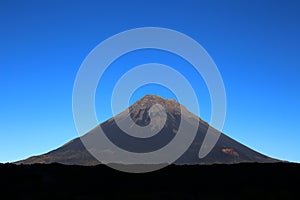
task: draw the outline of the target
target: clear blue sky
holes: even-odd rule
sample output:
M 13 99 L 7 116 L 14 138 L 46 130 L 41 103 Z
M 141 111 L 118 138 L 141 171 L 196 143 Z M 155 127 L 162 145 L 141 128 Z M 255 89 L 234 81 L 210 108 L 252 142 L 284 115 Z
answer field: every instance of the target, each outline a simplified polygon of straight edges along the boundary
M 225 83 L 227 95 L 227 117 L 225 123 L 224 132 L 231 137 L 256 150 L 270 156 L 281 159 L 300 162 L 300 92 L 299 88 L 300 84 L 300 1 L 148 1 L 27 1 L 7 1 L 0 1 L 0 137 L 0 162 L 10 162 L 43 153 L 58 147 L 77 136 L 72 115 L 72 91 L 76 73 L 85 57 L 98 43 L 119 32 L 138 27 L 153 26 L 169 28 L 185 33 L 199 42 L 209 53 L 217 65 Z M 151 61 L 170 65 L 185 74 L 192 84 L 198 84 L 197 93 L 200 100 L 201 117 L 206 120 L 210 118 L 209 99 L 205 86 L 197 77 L 192 77 L 192 71 L 188 70 L 187 63 L 174 55 L 152 50 L 131 53 L 113 63 L 104 80 L 104 86 L 97 91 L 97 102 L 105 102 L 114 83 L 126 68 Z M 134 93 L 132 102 L 149 92 L 171 98 L 170 92 L 157 86 L 149 85 Z M 98 119 L 102 121 L 110 117 L 109 111 L 97 106 Z

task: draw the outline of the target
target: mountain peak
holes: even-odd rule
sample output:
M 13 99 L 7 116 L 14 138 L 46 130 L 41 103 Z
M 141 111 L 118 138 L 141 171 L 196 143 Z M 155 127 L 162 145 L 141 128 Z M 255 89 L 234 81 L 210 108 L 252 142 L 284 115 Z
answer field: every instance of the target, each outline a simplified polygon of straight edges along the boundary
M 161 99 L 159 100 L 163 99 L 165 99 L 160 96 L 151 94 L 148 94 L 141 98 L 141 99 L 145 100 L 154 99 L 158 99 L 156 100 Z
M 163 98 L 159 96 L 155 95 L 148 94 L 143 97 L 137 101 L 132 105 L 129 108 L 129 112 L 131 117 L 135 123 L 141 126 L 144 126 L 150 123 L 150 119 L 152 116 L 152 120 L 156 120 L 158 124 L 160 124 L 164 121 L 162 119 L 167 116 L 173 116 L 173 119 L 177 118 L 174 116 L 180 116 L 181 112 L 181 107 L 179 103 L 177 101 Z M 126 111 L 125 113 L 121 113 L 121 116 L 126 116 Z
M 174 99 L 168 99 L 160 97 L 160 96 L 148 94 L 149 95 L 145 95 L 144 97 L 137 101 L 131 106 L 130 107 L 131 110 L 148 110 L 153 106 L 157 104 L 161 105 L 167 112 L 174 113 L 174 114 L 180 112 L 181 105 Z
M 171 102 L 175 103 L 174 102 L 178 104 L 178 102 L 174 99 L 170 99 L 164 98 L 160 96 L 156 95 L 148 94 L 146 95 L 139 100 L 137 101 L 148 102 L 164 103 L 168 102 L 167 101 Z

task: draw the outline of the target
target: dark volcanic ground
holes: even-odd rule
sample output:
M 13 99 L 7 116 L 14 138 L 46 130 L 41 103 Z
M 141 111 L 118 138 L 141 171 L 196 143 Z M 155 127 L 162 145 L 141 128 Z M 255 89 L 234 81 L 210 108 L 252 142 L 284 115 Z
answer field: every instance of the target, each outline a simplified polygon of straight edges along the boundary
M 299 187 L 300 179 L 300 165 L 290 163 L 249 164 L 217 165 L 169 166 L 161 170 L 149 173 L 139 174 L 132 174 L 121 172 L 111 169 L 104 165 L 92 166 L 70 166 L 58 164 L 46 164 L 24 165 L 0 164 L 0 174 L 1 180 L 0 184 L 1 196 L 5 197 L 21 199 L 132 199 L 222 199 L 300 199 L 300 193 Z

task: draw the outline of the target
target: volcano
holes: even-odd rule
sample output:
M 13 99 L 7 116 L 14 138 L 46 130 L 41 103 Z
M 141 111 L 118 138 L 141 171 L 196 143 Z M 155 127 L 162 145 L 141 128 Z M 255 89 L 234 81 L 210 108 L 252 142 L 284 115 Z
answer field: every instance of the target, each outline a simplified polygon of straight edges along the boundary
M 187 110 L 184 106 L 180 105 L 176 100 L 166 99 L 153 95 L 147 95 L 136 102 L 125 111 L 106 121 L 96 127 L 82 137 L 88 137 L 95 133 L 100 126 L 109 139 L 115 144 L 129 151 L 142 152 L 150 152 L 161 148 L 174 138 L 180 125 L 180 121 L 182 117 L 191 119 L 198 124 L 196 136 L 192 143 L 182 156 L 175 161 L 175 164 L 213 164 L 217 163 L 228 164 L 248 162 L 266 163 L 275 162 L 279 162 L 279 160 L 274 159 L 253 150 L 222 133 L 214 147 L 207 156 L 203 158 L 199 158 L 199 150 L 203 142 L 208 129 L 211 126 L 197 116 Z M 27 159 L 16 162 L 16 164 L 53 163 L 59 163 L 71 165 L 96 165 L 101 163 L 97 159 L 92 156 L 83 144 L 82 140 L 78 137 L 62 146 L 45 154 L 31 157 Z M 140 138 L 132 137 L 125 133 L 118 125 L 115 121 L 126 121 L 125 125 L 130 129 L 133 125 L 128 122 L 132 122 L 142 127 L 151 124 L 151 130 L 160 130 L 157 134 L 151 137 L 145 138 Z M 148 133 L 136 132 L 135 135 L 144 135 Z M 161 113 L 161 106 L 166 111 Z M 188 132 L 183 134 L 189 134 Z

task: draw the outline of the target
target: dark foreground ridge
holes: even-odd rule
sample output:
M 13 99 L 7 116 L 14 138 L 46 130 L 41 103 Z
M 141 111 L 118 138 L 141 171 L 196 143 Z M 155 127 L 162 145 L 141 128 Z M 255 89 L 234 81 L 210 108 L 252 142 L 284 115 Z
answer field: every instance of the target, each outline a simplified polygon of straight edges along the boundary
M 131 174 L 117 171 L 103 165 L 93 166 L 82 166 L 55 164 L 42 164 L 26 165 L 0 164 L 1 190 L 1 196 L 6 196 L 10 199 L 102 199 L 128 199 L 132 200 L 137 199 L 202 199 L 299 199 L 300 195 L 299 185 L 300 179 L 300 165 L 289 163 L 267 163 L 263 164 L 251 163 L 223 165 L 191 165 L 180 166 L 172 165 L 155 172 L 140 174 Z

